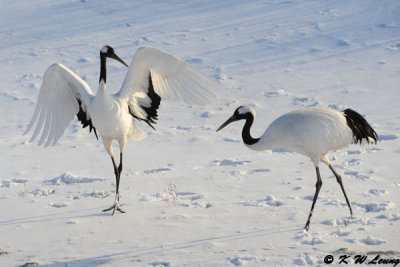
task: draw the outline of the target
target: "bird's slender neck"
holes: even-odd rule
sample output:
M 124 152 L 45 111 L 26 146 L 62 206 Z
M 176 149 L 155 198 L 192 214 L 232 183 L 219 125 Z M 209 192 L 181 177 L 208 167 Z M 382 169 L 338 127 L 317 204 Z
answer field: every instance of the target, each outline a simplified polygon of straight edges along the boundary
M 100 83 L 102 79 L 103 80 L 105 84 L 106 82 L 106 57 L 104 55 L 100 54 L 100 64 L 101 62 L 100 67 L 100 76 L 99 81 Z
M 243 142 L 247 145 L 252 145 L 256 144 L 259 140 L 261 138 L 253 138 L 250 133 L 250 129 L 254 121 L 254 116 L 251 114 L 249 113 L 247 114 L 245 119 L 246 121 L 242 131 L 242 136 Z

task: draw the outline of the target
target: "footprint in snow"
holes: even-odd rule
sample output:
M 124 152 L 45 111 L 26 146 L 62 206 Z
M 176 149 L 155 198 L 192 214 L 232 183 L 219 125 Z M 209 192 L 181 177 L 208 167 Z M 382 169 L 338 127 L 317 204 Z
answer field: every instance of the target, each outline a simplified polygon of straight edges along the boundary
M 371 197 L 381 197 L 383 195 L 388 193 L 389 192 L 385 189 L 371 189 L 366 193 L 364 193 L 364 196 Z
M 331 199 L 327 200 L 325 199 L 321 201 L 325 204 L 323 205 L 326 205 L 339 207 L 343 207 L 348 205 L 343 201 L 340 201 L 335 199 Z
M 346 225 L 348 224 L 347 219 L 330 219 L 328 220 L 322 221 L 321 224 L 330 226 L 335 227 L 339 225 Z
M 336 219 L 337 226 L 338 225 L 345 226 L 352 225 L 369 226 L 373 226 L 376 224 L 375 221 L 367 217 L 355 218 L 357 217 L 350 218 L 352 217 L 348 217 L 345 219 Z M 364 228 L 359 228 L 360 231 L 364 230 Z
M 355 176 L 359 175 L 358 174 L 358 172 L 356 171 L 346 171 L 345 170 L 344 175 Z
M 264 199 L 262 200 L 260 200 L 257 202 L 265 205 L 278 207 L 284 205 L 284 202 L 277 200 L 274 196 L 270 195 L 272 196 L 268 196 Z
M 323 52 L 323 49 L 322 49 L 318 47 L 311 47 L 308 51 L 311 53 L 319 53 Z M 318 25 L 315 25 L 315 27 L 317 30 L 321 30 L 321 29 L 320 25 L 316 24 Z
M 238 139 L 224 138 L 223 141 L 228 142 L 239 143 L 242 141 Z
M 198 194 L 191 192 L 178 192 L 177 194 L 176 192 L 177 198 L 177 205 L 183 207 L 188 207 L 203 208 L 207 208 L 211 207 L 209 203 L 205 203 L 203 199 L 204 199 L 204 195 Z
M 252 162 L 248 160 L 236 160 L 224 159 L 222 160 L 215 160 L 211 161 L 212 165 L 221 166 L 235 166 L 247 164 Z
M 25 184 L 29 181 L 24 179 L 20 179 L 14 178 L 16 179 L 6 179 L 1 181 L 0 184 L 0 188 L 9 188 L 13 186 L 16 186 L 20 184 Z
M 367 147 L 366 150 L 366 152 L 371 153 L 378 152 L 379 151 L 383 151 L 383 149 L 374 147 Z
M 46 188 L 38 188 L 24 195 L 31 197 L 44 196 L 48 196 L 55 193 L 55 191 L 54 189 Z
M 150 266 L 157 267 L 169 267 L 172 265 L 168 262 L 162 262 L 159 261 L 155 262 L 149 263 Z
M 200 114 L 201 119 L 202 118 L 210 118 L 213 114 L 213 113 L 209 111 L 206 111 Z
M 188 131 L 191 132 L 193 129 L 193 127 L 178 126 L 177 126 L 173 128 L 175 129 L 184 131 Z
M 194 57 L 195 58 L 190 58 L 186 59 L 186 62 L 190 63 L 196 65 L 194 64 L 199 64 L 204 63 L 204 60 L 202 58 Z
M 171 169 L 169 168 L 158 168 L 156 169 L 144 170 L 143 173 L 146 174 L 160 173 L 165 172 L 171 171 Z
M 209 203 L 206 203 L 204 199 L 204 195 L 191 192 L 169 192 L 159 193 L 152 195 L 141 195 L 140 200 L 146 202 L 163 201 L 174 204 L 174 206 L 186 207 L 195 208 L 209 208 L 213 206 Z
M 296 105 L 300 105 L 306 107 L 313 107 L 319 105 L 320 103 L 316 97 L 294 97 L 292 103 L 292 104 Z
M 397 135 L 393 135 L 389 134 L 387 135 L 379 135 L 378 138 L 379 141 L 388 141 L 395 140 L 399 138 Z
M 1 250 L 0 251 L 0 256 L 5 255 L 10 255 L 11 253 L 7 251 Z
M 353 150 L 347 151 L 348 156 L 349 155 L 362 154 L 363 152 L 363 150 L 361 149 L 357 149 L 359 150 Z
M 65 184 L 69 184 L 88 183 L 100 181 L 104 181 L 105 179 L 96 178 L 78 177 L 66 172 L 67 173 L 64 173 L 59 176 L 49 180 L 44 181 L 45 184 L 58 185 Z
M 319 11 L 319 14 L 322 15 L 327 15 L 331 17 L 335 18 L 339 15 L 337 15 L 337 10 L 334 8 L 328 8 L 330 9 L 325 9 L 321 11 Z
M 275 197 L 271 195 L 272 196 L 268 196 L 264 199 L 255 201 L 243 201 L 236 203 L 236 205 L 254 207 L 268 207 L 266 206 L 273 207 L 278 207 L 284 205 L 285 203 L 276 199 Z
M 76 61 L 79 63 L 88 63 L 93 61 L 89 58 L 83 57 L 79 59 Z
M 224 73 L 221 67 L 216 67 L 215 70 L 215 74 L 212 76 L 218 81 L 223 81 L 231 78 L 229 77 L 227 77 Z
M 248 173 L 252 174 L 257 173 L 261 173 L 270 172 L 270 169 L 266 168 L 262 168 L 264 169 L 256 169 L 250 170 L 250 172 Z
M 391 45 L 386 48 L 387 50 L 396 51 L 400 51 L 400 43 L 396 43 L 398 44 Z
M 393 213 L 389 214 L 383 214 L 375 217 L 378 219 L 385 219 L 391 221 L 396 221 L 400 220 L 400 215 L 398 214 Z
M 266 92 L 265 91 L 264 96 L 269 98 L 273 97 L 288 96 L 288 94 L 285 90 L 281 89 L 279 89 L 275 91 Z
M 379 238 L 373 237 L 374 236 L 369 236 L 363 239 L 348 239 L 347 242 L 352 243 L 361 243 L 367 245 L 380 245 L 386 243 L 385 241 Z
M 135 171 L 134 174 L 135 175 L 153 174 L 158 173 L 162 173 L 172 171 L 172 169 L 167 167 L 163 168 L 164 167 L 160 168 L 152 169 L 148 169 L 141 171 Z M 132 174 L 130 173 L 132 172 L 128 172 L 128 175 Z
M 50 203 L 49 205 L 50 207 L 59 208 L 63 208 L 68 206 L 67 204 L 63 203 Z
M 310 233 L 305 230 L 302 230 L 302 231 L 295 234 L 294 239 L 297 240 L 302 244 L 311 245 L 315 245 L 325 243 L 325 242 L 322 238 L 320 233 L 316 232 Z
M 361 165 L 361 160 L 359 159 L 350 159 L 344 162 L 345 166 L 357 166 Z
M 337 43 L 338 46 L 345 47 L 350 47 L 351 45 L 351 43 L 347 40 L 343 39 L 339 39 Z
M 369 237 L 359 240 L 363 243 L 367 245 L 379 245 L 385 243 L 385 241 L 379 238 L 378 238 L 371 236 L 367 236 Z
M 341 237 L 346 237 L 350 235 L 351 233 L 352 232 L 346 229 L 336 229 L 335 231 L 331 232 L 331 235 Z
M 353 203 L 353 206 L 363 208 L 366 213 L 386 211 L 390 209 L 394 209 L 395 205 L 396 204 L 390 201 L 385 201 L 385 202 L 377 204 L 378 203 L 369 203 L 365 204 L 357 203 Z
M 366 174 L 359 174 L 359 172 L 357 171 L 345 171 L 344 174 L 345 175 L 353 176 L 358 179 L 365 180 L 369 180 L 374 178 L 370 175 Z M 371 173 L 372 173 L 372 171 L 368 171 Z
M 232 258 L 228 258 L 229 262 L 234 265 L 236 266 L 249 265 L 247 264 L 253 265 L 251 264 L 266 262 L 266 260 L 267 259 L 256 256 L 239 256 Z
M 380 28 L 389 29 L 397 29 L 400 27 L 398 26 L 393 24 L 389 24 L 384 23 L 380 24 L 375 25 Z
M 154 201 L 167 200 L 163 198 L 162 194 L 156 193 L 158 194 L 153 195 L 149 195 L 141 194 L 140 195 L 139 201 L 146 202 L 152 202 Z
M 110 196 L 110 193 L 109 192 L 101 191 L 94 191 L 89 193 L 85 193 L 81 196 L 88 198 L 90 197 L 93 198 L 102 199 L 106 198 Z
M 303 254 L 303 252 L 300 256 L 300 257 L 293 259 L 293 263 L 294 265 L 305 266 L 311 265 L 312 266 L 316 265 L 318 262 L 316 258 L 307 254 Z
M 315 196 L 312 195 L 308 195 L 310 196 L 304 196 L 303 199 L 306 200 L 313 201 L 313 197 Z
M 183 38 L 187 36 L 187 33 L 185 32 L 175 32 L 174 35 L 175 37 L 179 37 Z
M 273 148 L 272 151 L 274 153 L 294 153 L 291 151 L 286 149 L 280 148 Z
M 328 105 L 329 108 L 340 111 L 344 110 L 345 108 L 343 105 L 339 104 L 332 104 Z

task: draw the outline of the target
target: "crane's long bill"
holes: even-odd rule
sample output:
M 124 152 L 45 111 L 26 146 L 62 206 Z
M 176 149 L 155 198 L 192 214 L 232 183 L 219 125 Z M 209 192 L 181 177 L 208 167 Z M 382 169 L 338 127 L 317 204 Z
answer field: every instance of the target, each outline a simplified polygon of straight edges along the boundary
M 129 68 L 129 66 L 120 58 L 115 54 L 114 54 L 111 56 L 110 57 L 118 61 L 122 64 Z
M 232 122 L 236 121 L 237 119 L 234 115 L 232 116 L 217 129 L 216 132 L 220 131 L 222 129 Z

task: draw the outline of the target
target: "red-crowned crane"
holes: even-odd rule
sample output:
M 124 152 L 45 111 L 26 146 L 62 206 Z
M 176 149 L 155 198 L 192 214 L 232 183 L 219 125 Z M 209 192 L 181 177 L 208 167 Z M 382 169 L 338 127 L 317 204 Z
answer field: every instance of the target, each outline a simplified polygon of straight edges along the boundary
M 112 160 L 116 181 L 116 192 L 114 204 L 109 208 L 102 211 L 113 210 L 112 215 L 117 211 L 124 213 L 119 204 L 119 188 L 122 169 L 122 161 L 124 149 L 129 139 L 139 140 L 144 138 L 145 134 L 135 123 L 135 119 L 145 121 L 152 129 L 158 116 L 157 111 L 162 97 L 183 101 L 189 104 L 205 104 L 215 98 L 214 94 L 218 84 L 184 61 L 159 49 L 144 47 L 137 50 L 121 88 L 117 94 L 112 95 L 106 94 L 106 58 L 113 58 L 128 67 L 126 63 L 116 55 L 113 48 L 107 45 L 100 50 L 100 74 L 98 91 L 95 96 L 86 82 L 65 66 L 61 64 L 51 65 L 45 72 L 38 99 L 32 119 L 25 133 L 36 125 L 31 142 L 42 132 L 38 145 L 55 145 L 62 135 L 72 119 L 76 115 L 85 129 L 88 125 L 91 133 L 92 129 L 97 139 L 97 132 L 99 133 L 105 148 Z M 118 166 L 114 158 L 112 140 L 118 140 L 120 152 L 120 161 Z
M 351 216 L 353 215 L 352 208 L 343 185 L 342 178 L 335 170 L 328 159 L 327 154 L 329 151 L 341 149 L 351 144 L 377 142 L 378 138 L 377 134 L 374 130 L 363 117 L 352 109 L 347 109 L 343 111 L 338 111 L 326 108 L 309 108 L 300 110 L 296 110 L 285 114 L 273 121 L 268 127 L 260 138 L 253 138 L 250 133 L 250 129 L 254 121 L 256 114 L 252 108 L 247 106 L 240 106 L 228 120 L 217 129 L 217 132 L 232 122 L 240 120 L 245 120 L 245 124 L 242 131 L 242 138 L 245 145 L 249 148 L 257 151 L 270 150 L 276 148 L 283 148 L 309 157 L 313 163 L 316 169 L 317 179 L 316 188 L 310 212 L 305 227 L 308 231 L 311 218 L 318 195 L 322 185 L 319 168 L 319 162 L 321 161 L 327 165 L 333 173 L 337 180 L 345 197 Z

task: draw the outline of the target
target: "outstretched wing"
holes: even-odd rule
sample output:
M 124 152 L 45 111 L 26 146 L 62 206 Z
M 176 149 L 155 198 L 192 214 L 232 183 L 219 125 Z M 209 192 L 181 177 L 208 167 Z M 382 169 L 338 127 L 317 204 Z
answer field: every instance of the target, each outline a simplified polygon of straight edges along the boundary
M 53 64 L 45 72 L 39 94 L 35 110 L 31 121 L 27 129 L 24 134 L 28 133 L 35 125 L 35 129 L 30 142 L 34 140 L 41 132 L 41 137 L 38 144 L 39 146 L 45 143 L 45 148 L 49 145 L 55 145 L 64 132 L 70 122 L 76 114 L 83 125 L 83 127 L 90 126 L 90 131 L 93 129 L 97 138 L 96 131 L 91 122 L 90 116 L 87 107 L 91 100 L 94 96 L 89 86 L 76 74 L 62 64 Z
M 174 100 L 180 100 L 189 104 L 195 104 L 202 105 L 207 103 L 215 98 L 215 93 L 218 88 L 218 84 L 192 66 L 181 59 L 174 56 L 162 50 L 154 48 L 144 47 L 137 50 L 120 91 L 114 96 L 122 98 L 127 98 L 130 112 L 135 118 L 146 121 L 151 126 L 157 118 L 157 111 L 162 97 Z

